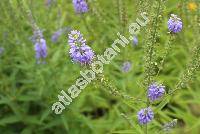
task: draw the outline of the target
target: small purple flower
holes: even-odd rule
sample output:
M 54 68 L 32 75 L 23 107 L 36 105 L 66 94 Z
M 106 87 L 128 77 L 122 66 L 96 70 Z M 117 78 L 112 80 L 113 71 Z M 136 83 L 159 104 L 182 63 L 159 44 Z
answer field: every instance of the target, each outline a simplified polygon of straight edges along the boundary
M 165 91 L 165 86 L 164 86 L 160 84 L 154 83 L 150 85 L 148 89 L 148 99 L 149 97 L 150 101 L 154 101 L 159 99 L 164 95 Z
M 169 31 L 173 33 L 177 33 L 181 31 L 183 26 L 181 19 L 176 16 L 178 15 L 171 14 L 171 16 L 169 20 L 168 21 L 168 27 Z
M 131 62 L 127 61 L 123 63 L 122 68 L 121 67 L 122 72 L 126 72 L 130 71 L 130 70 L 132 66 Z
M 84 39 L 81 33 L 79 32 L 81 31 L 73 30 L 72 30 L 69 35 L 69 39 L 68 42 L 70 46 L 70 52 L 69 50 L 70 56 L 74 62 L 79 62 L 81 64 L 90 64 L 92 62 L 94 55 L 94 53 L 91 48 L 87 45 L 86 44 L 86 39 Z
M 84 39 L 81 33 L 79 32 L 81 31 L 73 30 L 69 33 L 71 34 L 67 34 L 69 35 L 69 39 L 68 42 L 70 46 L 72 46 L 76 45 L 77 46 L 86 45 L 86 39 Z
M 92 62 L 94 55 L 94 53 L 90 47 L 86 45 L 78 46 L 74 45 L 72 46 L 71 47 L 69 52 L 70 54 L 70 56 L 74 62 L 79 62 L 81 64 L 90 64 Z
M 62 29 L 57 30 L 59 31 L 54 32 L 51 38 L 51 41 L 55 43 L 56 42 L 57 42 L 59 37 L 62 35 L 63 31 Z
M 154 116 L 154 114 L 151 108 L 149 107 L 147 108 L 141 109 L 137 114 L 138 120 L 141 125 L 147 124 L 148 123 L 153 120 Z
M 3 54 L 4 50 L 4 48 L 2 47 L 0 47 L 0 56 Z
M 61 35 L 65 33 L 70 31 L 72 29 L 68 27 L 64 28 L 62 28 L 53 33 L 53 35 L 51 37 L 51 41 L 55 43 L 56 43 Z
M 52 4 L 52 0 L 45 0 L 45 2 L 46 6 L 50 6 Z
M 35 45 L 35 50 L 36 54 L 35 55 L 38 62 L 39 63 L 41 62 L 39 61 L 47 57 L 47 50 L 46 41 L 45 40 L 41 38 L 41 39 L 36 42 Z
M 138 45 L 138 40 L 136 36 L 134 36 L 133 39 L 133 45 Z
M 88 6 L 85 0 L 73 0 L 73 3 L 76 13 L 83 13 L 88 12 Z
M 39 30 L 35 30 L 33 34 L 34 35 L 30 37 L 30 40 L 35 44 L 37 42 L 38 38 L 43 38 L 43 30 L 37 29 Z
M 49 7 L 55 2 L 57 1 L 55 0 L 46 0 L 45 3 L 46 6 Z

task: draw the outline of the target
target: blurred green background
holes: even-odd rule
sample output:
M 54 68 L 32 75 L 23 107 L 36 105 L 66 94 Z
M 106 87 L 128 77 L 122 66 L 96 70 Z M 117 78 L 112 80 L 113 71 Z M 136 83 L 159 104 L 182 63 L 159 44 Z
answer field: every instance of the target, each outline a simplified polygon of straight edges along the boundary
M 51 37 L 56 30 L 66 27 L 79 30 L 87 40 L 87 44 L 94 50 L 96 54 L 102 54 L 106 48 L 108 48 L 117 37 L 117 32 L 122 32 L 122 26 L 120 23 L 120 18 L 117 0 L 88 0 L 89 7 L 90 11 L 83 15 L 76 14 L 71 0 L 51 0 L 51 2 L 44 0 L 25 0 L 33 15 L 34 20 L 43 32 L 44 37 L 47 41 L 48 53 L 46 60 L 46 64 L 36 64 L 34 45 L 30 39 L 33 34 L 33 32 L 28 19 L 19 0 L 0 0 L 0 47 L 4 48 L 0 58 L 0 134 L 90 134 L 123 133 L 143 133 L 144 127 L 138 125 L 136 114 L 146 104 L 135 103 L 110 94 L 108 89 L 102 85 L 99 81 L 95 81 L 86 87 L 77 98 L 73 100 L 72 104 L 65 109 L 61 115 L 55 115 L 51 110 L 52 104 L 58 100 L 57 97 L 61 90 L 67 90 L 76 80 L 80 75 L 80 71 L 85 69 L 77 64 L 72 63 L 68 53 L 69 49 L 67 33 L 61 35 L 57 42 L 52 42 Z M 195 13 L 187 9 L 187 3 L 192 1 L 185 1 L 186 5 L 180 6 L 181 1 L 177 0 L 170 0 L 165 3 L 165 9 L 163 9 L 163 19 L 160 25 L 158 40 L 156 51 L 159 56 L 164 52 L 164 47 L 167 42 L 169 37 L 167 27 L 167 21 L 171 13 L 179 15 L 183 20 L 184 27 L 182 32 L 178 34 L 171 50 L 165 62 L 165 67 L 155 79 L 160 82 L 164 83 L 167 89 L 172 89 L 179 79 L 179 77 L 186 68 L 187 64 L 191 59 L 192 49 L 198 36 L 194 34 L 193 19 Z M 177 125 L 171 133 L 200 134 L 200 75 L 198 71 L 193 80 L 187 86 L 187 88 L 179 90 L 162 110 L 156 113 L 153 122 L 148 125 L 149 133 L 164 133 L 162 129 L 162 125 L 174 119 L 178 119 Z M 141 85 L 144 78 L 144 52 L 143 48 L 145 44 L 144 36 L 146 32 L 142 31 L 138 36 L 139 43 L 136 47 L 131 43 L 108 65 L 104 65 L 104 75 L 122 92 L 134 97 L 145 98 L 144 94 L 146 89 Z M 139 15 L 138 10 L 137 0 L 123 0 L 126 10 L 127 25 L 135 21 Z M 121 72 L 121 66 L 126 61 L 130 61 L 132 64 L 131 70 L 127 73 Z M 122 112 L 130 118 L 128 120 L 121 116 Z M 125 29 L 124 35 L 128 35 L 128 29 Z

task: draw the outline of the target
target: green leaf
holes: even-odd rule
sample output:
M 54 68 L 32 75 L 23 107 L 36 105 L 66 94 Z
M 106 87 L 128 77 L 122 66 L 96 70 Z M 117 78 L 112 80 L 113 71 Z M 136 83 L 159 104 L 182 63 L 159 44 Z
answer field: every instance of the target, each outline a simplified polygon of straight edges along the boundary
M 66 130 L 67 130 L 68 132 L 69 128 L 67 120 L 67 117 L 63 114 L 62 113 L 61 118 L 63 123 Z
M 5 126 L 5 125 L 15 123 L 20 121 L 20 118 L 15 115 L 11 115 L 13 116 L 8 116 L 0 120 L 0 125 Z

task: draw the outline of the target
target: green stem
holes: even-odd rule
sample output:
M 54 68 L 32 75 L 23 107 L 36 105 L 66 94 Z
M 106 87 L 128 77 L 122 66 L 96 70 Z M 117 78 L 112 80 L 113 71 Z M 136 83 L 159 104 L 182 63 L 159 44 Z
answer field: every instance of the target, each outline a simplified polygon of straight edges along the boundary
M 80 15 L 81 20 L 82 19 L 85 26 L 88 32 L 91 33 L 91 36 L 92 34 L 95 39 L 95 34 L 90 28 L 88 25 L 86 18 L 86 16 L 84 15 Z
M 145 128 L 145 134 L 148 134 L 148 125 L 146 123 Z
M 158 76 L 161 70 L 163 69 L 165 60 L 166 60 L 166 58 L 170 51 L 172 46 L 172 41 L 174 40 L 173 36 L 174 37 L 171 33 L 170 35 L 168 43 L 167 41 L 167 46 L 165 47 L 165 51 L 161 61 L 160 64 L 160 66 L 156 76 Z
M 148 65 L 146 69 L 147 69 L 147 81 L 146 85 L 147 83 L 146 87 L 147 86 L 151 83 L 151 74 L 152 76 L 150 68 L 151 69 L 152 69 L 151 66 L 152 66 L 152 62 L 153 52 L 155 41 L 157 30 L 158 17 L 159 17 L 161 6 L 161 0 L 159 0 L 158 6 L 156 14 L 155 21 L 152 22 L 152 24 L 154 28 L 154 30 L 152 35 L 153 35 L 151 39 L 151 43 L 147 45 L 148 47 L 146 48 L 150 50 L 147 50 L 147 56 L 149 56 L 149 60 L 147 64 Z M 148 134 L 148 124 L 146 124 L 145 127 L 145 134 Z M 147 101 L 146 106 L 149 107 L 150 105 L 150 103 L 148 98 L 147 96 Z M 147 95 L 147 92 L 146 93 Z

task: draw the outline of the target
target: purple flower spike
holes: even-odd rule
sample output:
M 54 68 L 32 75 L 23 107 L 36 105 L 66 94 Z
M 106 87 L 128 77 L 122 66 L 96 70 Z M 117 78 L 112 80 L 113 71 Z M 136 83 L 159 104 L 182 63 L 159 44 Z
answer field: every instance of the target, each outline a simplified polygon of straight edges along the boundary
M 83 13 L 88 12 L 88 6 L 85 0 L 73 0 L 73 3 L 76 13 Z
M 70 46 L 72 46 L 76 45 L 77 46 L 86 45 L 86 40 L 85 40 L 80 32 L 81 31 L 74 30 L 73 29 L 69 35 L 69 39 L 68 42 Z
M 62 34 L 65 34 L 71 31 L 71 28 L 69 27 L 63 27 L 65 28 L 61 28 L 54 32 L 51 37 L 51 41 L 55 43 L 56 43 Z
M 159 99 L 164 95 L 165 91 L 165 86 L 157 84 L 158 83 L 154 83 L 150 85 L 148 89 L 148 99 L 149 97 L 150 101 L 154 101 Z
M 171 16 L 169 20 L 168 21 L 168 27 L 169 31 L 173 33 L 177 33 L 181 31 L 183 26 L 181 19 L 176 16 L 178 15 L 171 14 Z
M 63 31 L 62 29 L 57 30 L 59 31 L 54 32 L 51 38 L 51 41 L 55 43 L 56 42 L 57 42 L 59 37 L 62 35 Z
M 43 38 L 43 30 L 37 29 L 39 30 L 35 30 L 33 34 L 34 35 L 30 37 L 30 40 L 35 44 L 39 38 Z
M 69 54 L 70 52 L 70 56 L 74 62 L 79 62 L 81 64 L 90 64 L 92 62 L 94 55 L 94 53 L 90 47 L 86 45 L 81 46 L 77 46 L 73 45 L 75 46 L 71 46 L 70 50 Z
M 2 47 L 0 47 L 0 56 L 3 54 L 4 50 L 4 48 Z
M 141 109 L 137 114 L 138 120 L 141 125 L 147 124 L 148 123 L 153 120 L 154 116 L 154 114 L 151 108 L 149 107 L 147 108 Z
M 41 39 L 36 42 L 35 45 L 35 49 L 36 55 L 35 55 L 37 60 L 38 60 L 39 63 L 41 61 L 39 60 L 46 58 L 47 56 L 47 50 L 46 41 L 45 40 L 41 38 Z
M 94 53 L 91 48 L 87 45 L 86 44 L 86 40 L 85 40 L 80 32 L 81 31 L 73 30 L 72 30 L 69 35 L 69 39 L 68 42 L 70 46 L 70 52 L 69 50 L 70 56 L 74 62 L 79 62 L 81 64 L 90 64 L 92 62 L 94 55 Z
M 136 36 L 134 36 L 133 39 L 133 45 L 138 45 L 138 40 Z
M 121 67 L 122 72 L 129 72 L 132 66 L 131 62 L 127 61 L 123 63 L 122 68 Z
M 46 6 L 49 7 L 53 4 L 57 2 L 57 0 L 46 0 L 45 3 Z

